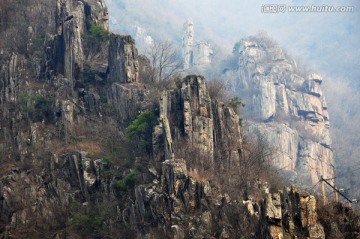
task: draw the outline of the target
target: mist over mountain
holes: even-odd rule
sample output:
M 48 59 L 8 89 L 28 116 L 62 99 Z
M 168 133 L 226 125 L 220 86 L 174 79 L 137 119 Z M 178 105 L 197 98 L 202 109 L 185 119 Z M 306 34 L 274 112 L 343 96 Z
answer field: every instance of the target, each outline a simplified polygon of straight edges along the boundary
M 140 26 L 156 41 L 170 40 L 181 46 L 183 24 L 189 18 L 193 19 L 196 39 L 208 41 L 215 46 L 216 52 L 220 52 L 224 55 L 230 54 L 235 43 L 245 37 L 264 31 L 297 60 L 297 64 L 320 74 L 324 77 L 324 92 L 329 105 L 329 111 L 331 118 L 331 131 L 337 172 L 340 178 L 346 178 L 345 184 L 357 181 L 357 176 L 349 170 L 360 163 L 355 155 L 359 155 L 360 135 L 358 124 L 360 120 L 360 96 L 359 92 L 360 84 L 359 78 L 360 74 L 360 2 L 355 0 L 349 1 L 336 0 L 332 1 L 294 1 L 270 2 L 257 0 L 249 2 L 236 2 L 228 0 L 223 1 L 215 0 L 210 2 L 203 0 L 195 1 L 185 0 L 181 1 L 169 0 L 107 0 L 110 16 L 110 27 L 113 31 L 123 34 L 133 34 L 133 26 Z M 292 6 L 339 7 L 346 6 L 354 7 L 352 12 L 289 12 L 288 7 Z M 268 13 L 262 12 L 263 7 L 276 3 L 287 6 L 284 13 Z
M 211 2 L 202 0 L 194 2 L 189 0 L 180 1 L 150 0 L 123 1 L 115 0 L 107 0 L 110 13 L 110 29 L 123 34 L 131 33 L 131 26 L 136 24 L 145 28 L 150 35 L 156 39 L 170 39 L 177 42 L 181 41 L 182 26 L 188 17 L 193 18 L 196 36 L 201 39 L 210 40 L 224 50 L 230 52 L 235 42 L 246 36 L 255 34 L 261 31 L 265 31 L 283 47 L 291 53 L 300 58 L 309 66 L 321 72 L 332 76 L 332 78 L 338 77 L 356 82 L 360 72 L 359 62 L 360 52 L 360 26 L 359 1 L 291 1 L 287 0 L 279 3 L 288 6 L 353 6 L 355 11 L 342 13 L 328 12 L 301 12 L 295 13 L 286 11 L 282 13 L 262 13 L 262 7 L 273 2 L 255 0 L 250 2 L 221 1 L 217 0 Z
M 359 153 L 359 93 L 350 77 L 341 77 L 330 71 L 356 76 L 356 51 L 354 34 L 341 41 L 343 53 L 334 47 L 330 63 L 335 65 L 327 73 L 320 65 L 327 62 L 311 56 L 301 35 L 309 37 L 309 44 L 314 43 L 309 32 L 296 32 L 292 35 L 276 33 L 269 25 L 276 24 L 263 17 L 257 19 L 258 6 L 225 2 L 134 1 L 111 1 L 109 8 L 104 0 L 0 0 L 0 239 L 37 238 L 67 239 L 82 238 L 175 238 L 243 239 L 264 238 L 359 238 L 360 214 L 353 209 L 359 180 L 357 157 Z M 351 188 L 344 197 L 336 178 L 343 179 L 343 185 Z M 269 14 L 272 21 L 290 23 L 276 14 Z M 264 11 L 274 11 L 273 5 L 259 6 Z M 117 28 L 118 33 L 109 31 L 109 20 Z M 260 28 L 271 31 L 257 33 Z M 317 52 L 319 56 L 331 57 Z

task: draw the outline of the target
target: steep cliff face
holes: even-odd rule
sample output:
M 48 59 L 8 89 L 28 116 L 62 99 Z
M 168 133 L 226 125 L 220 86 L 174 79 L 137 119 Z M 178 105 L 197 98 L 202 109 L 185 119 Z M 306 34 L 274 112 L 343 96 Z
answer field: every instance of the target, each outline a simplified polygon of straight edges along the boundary
M 194 43 L 194 28 L 192 19 L 188 19 L 183 28 L 183 51 L 184 65 L 184 69 L 189 69 L 191 65 L 193 56 L 192 55 L 192 50 Z
M 4 41 L 1 45 L 1 68 L 0 107 L 1 115 L 0 138 L 1 160 L 2 164 L 0 186 L 1 201 L 0 208 L 0 238 L 47 237 L 44 233 L 52 232 L 60 238 L 66 238 L 63 228 L 69 221 L 69 209 L 73 201 L 88 202 L 95 192 L 103 192 L 99 199 L 105 197 L 115 199 L 111 185 L 112 181 L 104 178 L 102 170 L 108 166 L 99 159 L 93 156 L 87 157 L 84 149 L 89 151 L 89 155 L 104 151 L 96 139 L 102 124 L 116 128 L 115 117 L 119 123 L 118 127 L 124 127 L 143 109 L 147 107 L 145 103 L 147 92 L 137 77 L 137 51 L 133 40 L 128 36 L 111 36 L 112 40 L 107 42 L 90 35 L 92 26 L 97 26 L 106 37 L 108 26 L 108 14 L 104 1 L 81 1 L 63 0 L 47 2 L 49 1 L 24 1 L 25 7 L 32 10 L 24 15 L 27 21 L 10 21 L 13 17 L 21 20 L 23 3 L 9 1 L 8 11 L 18 9 L 8 16 L 10 24 L 1 24 Z M 21 31 L 18 36 L 12 32 L 14 28 L 27 29 L 30 39 L 26 47 L 22 48 Z M 109 55 L 109 51 L 120 54 L 115 60 Z M 43 14 L 48 14 L 47 21 L 41 22 Z M 14 36 L 14 42 L 6 41 L 8 36 Z M 108 70 L 117 74 L 109 75 Z M 120 43 L 116 39 L 122 39 Z
M 109 67 L 112 69 L 109 76 L 110 80 L 114 81 L 118 81 L 121 83 L 126 83 L 139 82 L 139 64 L 137 59 L 138 57 L 137 50 L 135 47 L 135 43 L 133 39 L 129 36 L 119 36 L 113 35 L 110 37 L 109 60 Z
M 287 191 L 266 195 L 262 209 L 263 209 L 262 217 L 267 226 L 260 232 L 261 238 L 284 238 L 291 238 L 295 235 L 302 237 L 325 239 L 325 235 L 323 227 L 319 222 L 317 216 L 316 200 L 314 196 L 298 193 L 293 188 Z
M 212 61 L 213 51 L 213 47 L 208 42 L 202 41 L 195 41 L 194 30 L 194 24 L 191 18 L 185 22 L 183 29 L 183 42 L 182 46 L 183 54 L 183 69 L 185 70 L 192 69 L 192 71 L 198 70 L 199 72 L 204 71 L 208 67 L 209 67 Z
M 299 236 L 306 236 L 310 238 L 325 238 L 324 230 L 317 218 L 316 198 L 306 193 L 300 194 L 293 189 L 289 189 L 276 193 L 270 193 L 268 188 L 261 186 L 261 182 L 253 188 L 251 194 L 260 189 L 261 193 L 265 195 L 264 200 L 260 203 L 252 199 L 240 202 L 229 197 L 226 187 L 221 187 L 215 178 L 223 174 L 230 174 L 231 170 L 240 167 L 242 163 L 241 157 L 242 145 L 240 134 L 239 118 L 231 108 L 219 102 L 210 100 L 204 78 L 199 76 L 187 76 L 176 89 L 164 92 L 160 101 L 160 123 L 154 130 L 154 151 L 164 150 L 163 159 L 159 158 L 161 181 L 155 180 L 152 184 L 138 186 L 135 190 L 135 200 L 127 205 L 126 209 L 122 213 L 123 220 L 136 231 L 143 230 L 137 237 L 156 237 L 160 231 L 164 230 L 165 234 L 171 238 L 237 238 L 242 233 L 247 232 L 246 238 L 279 238 Z M 193 146 L 202 157 L 191 153 Z M 183 158 L 177 158 L 185 147 L 187 154 L 182 154 Z M 225 181 L 231 181 L 231 174 Z M 175 141 L 182 142 L 178 145 Z
M 287 55 L 281 49 L 266 38 L 256 37 L 243 40 L 237 43 L 234 55 L 237 59 L 236 69 L 226 72 L 227 79 L 226 83 L 231 90 L 237 92 L 242 97 L 246 104 L 247 118 L 254 119 L 249 121 L 249 133 L 259 132 L 265 136 L 275 149 L 276 155 L 273 163 L 278 167 L 294 173 L 292 177 L 301 183 L 314 184 L 318 182 L 320 177 L 332 178 L 334 173 L 330 134 L 329 129 L 329 116 L 325 98 L 321 90 L 322 77 L 316 74 L 305 75 Z
M 304 235 L 311 238 L 324 238 L 322 226 L 318 222 L 315 209 L 315 199 L 307 194 L 298 194 L 293 190 L 285 189 L 280 193 L 270 194 L 264 183 L 254 179 L 257 175 L 246 178 L 247 190 L 235 187 L 239 169 L 247 170 L 244 158 L 246 154 L 241 136 L 240 120 L 233 108 L 219 100 L 211 99 L 204 77 L 192 75 L 176 82 L 174 87 L 157 96 L 151 86 L 142 85 L 139 75 L 139 61 L 134 41 L 130 36 L 109 35 L 107 31 L 107 10 L 103 0 L 60 0 L 39 6 L 40 1 L 26 2 L 26 6 L 39 12 L 50 12 L 54 15 L 46 24 L 46 32 L 38 31 L 34 24 L 37 15 L 30 15 L 25 29 L 34 36 L 41 36 L 42 42 L 38 45 L 22 47 L 16 43 L 10 48 L 5 44 L 1 44 L 0 114 L 1 118 L 0 133 L 0 238 L 113 238 L 237 238 L 245 233 L 247 238 L 278 238 Z M 273 141 L 281 142 L 279 161 L 294 161 L 297 156 L 317 162 L 316 156 L 328 154 L 326 150 L 317 147 L 312 139 L 302 139 L 299 132 L 292 129 L 287 125 L 254 124 L 254 131 L 263 127 Z M 144 113 L 150 113 L 160 123 L 150 130 L 152 137 L 142 138 L 144 130 L 149 128 L 149 122 L 140 120 Z M 323 99 L 318 86 L 319 78 L 306 83 L 308 94 Z M 142 152 L 137 152 L 145 143 L 153 147 Z M 133 128 L 137 138 L 130 138 L 127 131 Z M 12 26 L 6 26 L 2 31 L 7 35 Z M 23 6 L 16 1 L 11 3 L 14 8 Z M 307 114 L 313 124 L 317 111 L 313 115 Z M 297 163 L 290 166 L 297 170 Z M 154 97 L 159 103 L 151 102 Z M 264 200 L 258 195 L 266 195 Z M 94 34 L 94 28 L 100 35 Z
M 173 157 L 174 152 L 173 141 L 178 141 L 184 138 L 189 146 L 194 147 L 198 150 L 200 155 L 198 163 L 212 169 L 239 165 L 241 154 L 241 141 L 239 119 L 238 115 L 230 108 L 226 106 L 221 102 L 211 100 L 206 85 L 205 79 L 200 76 L 188 76 L 181 82 L 181 87 L 176 90 L 164 93 L 160 102 L 160 116 L 161 124 L 157 127 L 163 129 L 163 134 L 166 140 L 165 147 L 166 154 L 165 159 L 169 159 Z M 179 149 L 185 145 L 179 144 Z M 154 131 L 162 133 L 159 129 Z

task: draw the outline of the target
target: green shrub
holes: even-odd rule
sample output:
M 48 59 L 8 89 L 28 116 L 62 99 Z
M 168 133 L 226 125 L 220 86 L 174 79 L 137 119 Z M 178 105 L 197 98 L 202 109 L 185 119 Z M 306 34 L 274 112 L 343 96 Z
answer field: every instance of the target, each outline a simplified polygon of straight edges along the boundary
M 137 116 L 137 118 L 133 121 L 131 125 L 126 128 L 125 133 L 126 138 L 129 142 L 133 144 L 135 150 L 139 152 L 143 152 L 144 150 L 149 153 L 151 152 L 152 140 L 152 132 L 153 128 L 157 123 L 157 117 L 151 112 L 145 112 Z
M 72 215 L 68 222 L 69 227 L 73 230 L 77 231 L 78 232 L 83 236 L 88 235 L 94 235 L 97 231 L 101 229 L 102 224 L 103 220 L 100 216 L 90 216 L 85 214 L 79 213 L 74 213 L 76 214 Z
M 117 181 L 113 184 L 113 188 L 114 187 L 116 193 L 118 194 L 123 191 L 125 191 L 129 189 L 133 189 L 135 187 L 138 175 L 137 171 L 133 171 L 133 170 L 122 179 Z
M 236 111 L 239 106 L 244 107 L 245 105 L 240 98 L 236 96 L 237 97 L 234 97 L 228 100 L 230 101 L 227 102 L 230 107 L 231 107 Z
M 47 97 L 37 94 L 31 95 L 19 94 L 19 97 L 18 97 L 20 109 L 24 112 L 28 113 L 29 117 L 35 122 L 44 120 L 45 119 L 49 121 L 51 121 L 53 117 L 53 99 L 45 98 Z
M 70 135 L 70 141 L 74 143 L 77 143 L 82 141 L 82 138 L 79 137 L 75 135 Z
M 97 43 L 101 42 L 105 42 L 109 40 L 110 38 L 110 32 L 106 29 L 100 24 L 92 23 L 89 30 L 89 36 L 90 40 Z
M 104 156 L 102 159 L 103 163 L 107 164 L 111 164 L 112 159 L 111 156 Z
M 44 96 L 40 95 L 31 95 L 30 98 L 30 103 L 32 108 L 35 112 L 34 113 L 38 114 L 42 114 L 43 116 L 48 117 L 52 114 L 52 100 L 48 99 Z

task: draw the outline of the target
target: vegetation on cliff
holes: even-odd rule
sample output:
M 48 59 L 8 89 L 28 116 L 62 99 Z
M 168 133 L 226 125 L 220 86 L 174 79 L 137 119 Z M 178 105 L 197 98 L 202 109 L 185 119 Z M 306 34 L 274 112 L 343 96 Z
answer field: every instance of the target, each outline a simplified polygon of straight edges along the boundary
M 173 72 L 164 70 L 167 65 L 151 65 L 144 57 L 141 62 L 132 37 L 111 34 L 106 30 L 107 10 L 104 2 L 62 0 L 57 4 L 40 1 L 24 1 L 24 5 L 32 10 L 23 15 L 23 9 L 16 0 L 8 2 L 21 10 L 1 16 L 1 32 L 5 42 L 1 42 L 0 97 L 1 124 L 0 131 L 0 238 L 7 238 L 237 238 L 240 234 L 243 238 L 266 237 L 276 235 L 296 236 L 298 231 L 309 236 L 313 235 L 310 229 L 314 224 L 322 237 L 315 210 L 308 211 L 304 206 L 309 201 L 316 206 L 314 198 L 286 188 L 282 179 L 271 163 L 277 156 L 266 138 L 260 133 L 245 135 L 236 111 L 244 103 L 238 98 L 225 97 L 224 86 L 218 82 L 209 83 L 201 76 L 194 75 L 183 78 Z M 326 229 L 329 224 L 326 217 L 320 217 Z M 300 224 L 310 218 L 313 224 Z M 4 22 L 4 19 L 17 19 L 21 21 Z M 39 40 L 33 44 L 33 33 Z M 24 41 L 24 35 L 30 36 L 29 41 Z M 0 13 L 7 7 L 0 5 Z M 155 74 L 143 74 L 148 70 Z M 282 202 L 286 206 L 286 210 L 281 207 Z M 50 11 L 50 17 L 43 18 Z

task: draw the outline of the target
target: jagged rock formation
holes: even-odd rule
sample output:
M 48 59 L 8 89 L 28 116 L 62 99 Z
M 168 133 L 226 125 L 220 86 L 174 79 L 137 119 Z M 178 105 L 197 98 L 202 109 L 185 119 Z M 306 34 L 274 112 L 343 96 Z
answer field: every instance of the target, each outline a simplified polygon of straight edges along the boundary
M 135 47 L 135 41 L 129 36 L 119 36 L 112 34 L 110 38 L 109 57 L 109 68 L 112 69 L 109 76 L 110 80 L 115 81 L 122 83 L 135 83 L 139 82 L 139 69 L 138 56 L 137 51 Z
M 200 70 L 205 68 L 210 65 L 212 58 L 213 53 L 213 49 L 211 45 L 207 42 L 203 41 L 198 42 L 194 42 L 195 37 L 194 36 L 194 25 L 192 19 L 188 19 L 183 28 L 183 61 L 184 59 L 183 68 L 186 70 L 192 68 L 197 68 Z
M 154 131 L 164 135 L 166 140 L 165 147 L 165 159 L 172 159 L 174 151 L 172 144 L 173 140 L 177 140 L 184 138 L 194 147 L 198 149 L 202 155 L 200 164 L 205 165 L 213 169 L 224 167 L 231 167 L 235 165 L 239 165 L 241 154 L 241 141 L 239 119 L 238 115 L 230 108 L 220 102 L 211 100 L 206 87 L 205 79 L 200 76 L 188 76 L 183 81 L 180 89 L 164 93 L 160 102 L 160 120 L 162 123 Z M 162 136 L 154 136 L 158 138 Z
M 190 68 L 193 57 L 192 50 L 194 42 L 194 28 L 193 24 L 192 19 L 188 19 L 186 23 L 184 24 L 183 35 L 183 47 L 184 69 L 188 69 Z
M 267 226 L 260 232 L 261 238 L 268 238 L 270 233 L 270 238 L 292 238 L 294 235 L 305 236 L 309 238 L 314 238 L 325 239 L 324 229 L 318 221 L 317 216 L 316 200 L 314 196 L 304 194 L 302 195 L 293 189 L 284 192 L 271 194 L 267 194 L 262 208 L 263 210 L 263 220 Z
M 293 173 L 292 178 L 301 183 L 314 184 L 319 181 L 320 176 L 327 178 L 332 178 L 334 174 L 332 150 L 329 129 L 330 125 L 326 102 L 321 90 L 322 77 L 316 74 L 305 76 L 296 65 L 281 49 L 266 38 L 256 37 L 243 40 L 237 43 L 234 52 L 238 62 L 234 70 L 226 72 L 226 84 L 232 90 L 239 93 L 245 102 L 248 117 L 257 120 L 249 122 L 248 130 L 252 133 L 259 132 L 266 137 L 275 150 L 274 164 L 278 167 Z
M 1 179 L 1 219 L 4 223 L 1 224 L 1 238 L 19 238 L 25 236 L 12 233 L 18 229 L 32 224 L 35 230 L 51 230 L 55 231 L 59 225 L 66 223 L 67 217 L 65 208 L 69 207 L 71 199 L 87 197 L 99 181 L 99 160 L 94 163 L 96 170 L 89 170 L 89 165 L 90 159 L 85 156 L 83 152 L 73 152 L 61 157 L 55 155 L 51 156 L 49 165 L 46 168 L 43 164 L 41 171 L 31 169 L 29 164 L 29 169 L 14 167 L 11 169 L 11 173 Z
M 269 189 L 263 190 L 265 183 L 250 179 L 246 201 L 242 201 L 244 192 L 237 188 L 237 194 L 232 199 L 221 182 L 228 185 L 241 165 L 244 154 L 239 117 L 232 108 L 219 100 L 211 99 L 204 77 L 192 75 L 178 81 L 172 90 L 164 91 L 156 105 L 149 101 L 149 86 L 141 85 L 139 60 L 133 39 L 129 36 L 112 35 L 104 40 L 87 38 L 94 23 L 101 26 L 102 31 L 107 29 L 107 10 L 103 0 L 64 0 L 53 2 L 40 0 L 25 2 L 25 7 L 54 15 L 45 25 L 46 32 L 38 32 L 32 21 L 24 22 L 30 25 L 23 27 L 34 37 L 42 37 L 43 42 L 38 46 L 28 44 L 24 49 L 16 44 L 9 49 L 10 42 L 1 42 L 0 129 L 0 238 L 56 238 L 61 239 L 79 237 L 106 238 L 235 238 L 249 231 L 247 238 L 256 237 L 306 236 L 312 238 L 323 238 L 323 230 L 316 217 L 314 197 L 285 189 L 282 193 L 269 194 Z M 144 111 L 155 111 L 159 124 L 153 129 L 151 149 L 145 156 L 130 147 L 141 146 L 144 140 L 140 137 L 130 144 L 124 140 L 129 125 Z M 292 145 L 296 145 L 297 135 L 287 125 L 278 127 L 285 132 L 282 140 Z M 304 140 L 299 143 L 303 149 L 304 157 L 314 157 L 319 153 L 311 142 Z M 319 81 L 316 77 L 307 83 L 309 93 L 321 98 L 321 91 L 316 87 Z M 296 149 L 281 147 L 285 155 L 279 160 L 287 160 L 286 153 Z M 256 195 L 259 190 L 258 195 L 266 194 L 266 199 L 251 199 L 252 194 Z M 140 132 L 147 126 L 146 122 L 137 126 Z M 11 25 L 1 29 L 8 36 Z M 19 7 L 23 4 L 15 1 L 11 7 Z M 36 19 L 34 15 L 29 15 L 29 20 Z M 14 12 L 14 18 L 20 17 Z
M 242 210 L 248 210 L 250 215 L 261 220 L 262 225 L 257 238 L 278 238 L 291 237 L 297 235 L 305 235 L 311 238 L 325 238 L 324 230 L 317 220 L 315 197 L 310 195 L 300 195 L 294 189 L 272 194 L 266 191 L 266 197 L 260 211 L 256 203 L 249 201 L 241 203 L 230 199 L 228 195 L 219 193 L 218 189 L 212 187 L 205 178 L 199 179 L 198 175 L 188 169 L 186 163 L 194 155 L 188 155 L 189 158 L 180 159 L 176 158 L 178 152 L 172 139 L 186 138 L 180 147 L 186 147 L 187 143 L 207 154 L 203 162 L 198 162 L 203 168 L 206 163 L 216 168 L 217 173 L 230 168 L 239 167 L 241 150 L 239 119 L 232 109 L 216 102 L 211 103 L 203 77 L 187 76 L 177 90 L 163 93 L 160 103 L 160 123 L 154 131 L 154 148 L 157 150 L 161 148 L 165 150 L 165 160 L 161 164 L 161 182 L 156 181 L 152 186 L 140 186 L 135 190 L 136 200 L 123 211 L 123 219 L 134 228 L 142 227 L 147 220 L 164 224 L 171 232 L 171 238 L 185 238 L 189 236 L 193 238 L 213 238 L 213 225 L 218 218 L 217 213 L 223 215 L 221 220 L 227 221 L 226 210 L 233 207 Z M 235 228 L 219 228 L 218 238 L 236 238 Z M 144 236 L 150 236 L 152 231 L 148 228 Z M 238 148 L 234 147 L 231 143 L 237 142 Z M 219 161 L 213 162 L 214 157 Z M 209 134 L 213 130 L 213 135 Z M 163 144 L 162 148 L 159 144 Z
M 145 52 L 151 47 L 154 45 L 154 40 L 147 32 L 143 27 L 135 25 L 132 30 L 131 33 L 131 34 L 134 38 L 136 42 L 136 45 L 140 52 Z
M 17 42 L 3 42 L 1 52 L 1 87 L 0 92 L 1 114 L 0 143 L 2 164 L 0 186 L 0 238 L 20 238 L 34 232 L 29 231 L 23 235 L 17 234 L 24 228 L 29 228 L 32 224 L 34 231 L 52 231 L 60 238 L 66 238 L 64 231 L 56 229 L 65 226 L 69 217 L 68 210 L 73 200 L 87 202 L 94 191 L 104 193 L 104 197 L 113 197 L 111 181 L 99 177 L 104 164 L 100 159 L 88 158 L 82 148 L 95 150 L 99 147 L 96 143 L 68 148 L 70 139 L 89 130 L 95 132 L 101 123 L 116 126 L 111 118 L 118 114 L 119 125 L 127 125 L 142 109 L 147 108 L 146 97 L 147 91 L 143 85 L 139 84 L 137 52 L 134 42 L 130 36 L 120 36 L 112 35 L 110 43 L 98 41 L 91 47 L 88 36 L 91 25 L 98 24 L 106 31 L 108 16 L 105 1 L 83 1 L 61 0 L 55 2 L 26 2 L 25 6 L 37 13 L 51 13 L 47 22 L 37 23 L 31 11 L 27 16 L 31 21 L 23 22 L 29 26 L 17 26 L 18 21 L 9 21 L 15 24 L 3 29 L 2 36 L 7 36 L 12 27 L 26 28 L 35 37 L 43 40 L 42 44 L 24 49 L 20 48 Z M 22 7 L 22 3 L 10 2 L 9 7 Z M 42 26 L 47 32 L 39 32 Z M 15 35 L 15 40 L 22 36 Z M 14 13 L 13 17 L 19 17 Z

